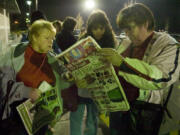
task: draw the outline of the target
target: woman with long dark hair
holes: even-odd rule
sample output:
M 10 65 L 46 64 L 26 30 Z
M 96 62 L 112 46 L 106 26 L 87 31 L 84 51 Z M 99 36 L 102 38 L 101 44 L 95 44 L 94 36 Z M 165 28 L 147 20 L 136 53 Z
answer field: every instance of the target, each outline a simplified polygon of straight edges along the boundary
M 110 47 L 113 48 L 117 45 L 117 40 L 116 42 L 114 31 L 113 32 L 112 27 L 107 16 L 105 12 L 101 10 L 96 10 L 92 12 L 92 13 L 89 17 L 87 23 L 87 30 L 84 35 L 83 34 L 81 38 L 80 36 L 80 39 L 84 38 L 88 36 L 92 36 L 101 47 L 104 48 Z
M 82 133 L 82 124 L 84 113 L 85 107 L 86 105 L 87 112 L 86 123 L 86 127 L 84 133 L 84 135 L 95 135 L 97 134 L 98 120 L 98 112 L 96 106 L 91 98 L 91 96 L 87 89 L 78 89 L 79 101 L 80 101 L 76 112 L 71 112 L 70 117 L 70 123 L 71 135 L 81 135 Z M 101 10 L 96 10 L 92 12 L 88 19 L 87 24 L 87 29 L 85 33 L 79 38 L 82 39 L 88 36 L 90 36 L 94 38 L 99 45 L 103 48 L 113 48 L 117 45 L 116 44 L 115 36 L 108 18 L 105 12 Z

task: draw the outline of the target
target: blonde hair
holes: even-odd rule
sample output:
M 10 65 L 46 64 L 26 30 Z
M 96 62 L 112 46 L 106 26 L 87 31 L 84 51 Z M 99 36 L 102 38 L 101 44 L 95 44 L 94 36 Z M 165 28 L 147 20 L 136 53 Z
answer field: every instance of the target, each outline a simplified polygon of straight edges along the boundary
M 41 30 L 46 29 L 50 31 L 51 33 L 56 34 L 56 30 L 52 24 L 51 22 L 44 20 L 38 20 L 34 22 L 31 26 L 29 30 L 29 33 L 28 37 L 30 42 L 34 41 L 33 40 L 33 35 L 38 36 L 40 35 Z

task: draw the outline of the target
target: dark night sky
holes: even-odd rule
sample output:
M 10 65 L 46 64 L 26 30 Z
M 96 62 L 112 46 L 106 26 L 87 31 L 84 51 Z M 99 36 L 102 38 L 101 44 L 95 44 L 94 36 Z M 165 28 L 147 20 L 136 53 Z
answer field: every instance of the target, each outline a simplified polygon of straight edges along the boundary
M 63 20 L 66 16 L 71 16 L 76 17 L 79 12 L 83 17 L 83 19 L 86 23 L 87 18 L 91 11 L 85 10 L 83 3 L 86 0 L 51 0 L 51 5 L 49 1 L 50 0 L 39 0 L 39 10 L 42 10 L 46 15 L 49 20 L 52 21 L 55 19 Z M 116 26 L 115 23 L 115 17 L 118 12 L 118 11 L 123 4 L 125 0 L 96 0 L 96 7 L 104 10 L 107 14 L 111 22 L 111 23 L 114 27 L 114 30 Z
M 150 7 L 150 8 L 153 12 L 155 16 L 157 27 L 157 29 L 164 29 L 167 21 L 169 24 L 169 30 L 172 32 L 180 33 L 180 0 L 136 0 L 136 2 L 141 2 L 145 4 Z M 38 8 L 46 14 L 48 20 L 51 21 L 58 19 L 62 21 L 67 16 L 71 16 L 76 17 L 79 12 L 83 17 L 83 19 L 86 23 L 87 18 L 91 11 L 89 11 L 85 10 L 83 3 L 86 0 L 38 0 Z M 124 3 L 125 3 L 132 0 L 95 0 L 96 2 L 96 7 L 100 9 L 104 10 L 109 18 L 114 30 L 116 31 L 117 27 L 115 22 L 116 16 L 119 10 L 123 7 Z

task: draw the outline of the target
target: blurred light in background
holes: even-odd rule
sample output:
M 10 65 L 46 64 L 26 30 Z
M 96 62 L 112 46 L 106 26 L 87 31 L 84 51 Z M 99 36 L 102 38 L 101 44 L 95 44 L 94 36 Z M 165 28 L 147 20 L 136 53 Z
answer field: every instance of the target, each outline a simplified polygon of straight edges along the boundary
M 85 8 L 89 10 L 94 8 L 95 7 L 95 3 L 94 0 L 86 0 L 85 4 Z
M 26 13 L 27 16 L 31 15 L 29 14 L 31 13 Z
M 15 19 L 14 24 L 18 24 L 20 23 L 16 20 Z
M 26 23 L 30 23 L 30 19 L 28 18 L 26 18 Z
M 32 4 L 32 1 L 28 0 L 26 1 L 27 5 L 31 6 L 30 5 Z

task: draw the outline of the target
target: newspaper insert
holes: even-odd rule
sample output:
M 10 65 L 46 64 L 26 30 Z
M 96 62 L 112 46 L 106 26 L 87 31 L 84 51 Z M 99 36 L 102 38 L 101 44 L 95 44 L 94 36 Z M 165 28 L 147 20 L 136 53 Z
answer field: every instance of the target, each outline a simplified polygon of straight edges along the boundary
M 92 98 L 97 105 L 98 108 L 100 112 L 110 112 L 121 111 L 125 111 L 129 110 L 129 105 L 124 92 L 112 65 L 109 63 L 102 62 L 102 56 L 98 56 L 96 52 L 100 47 L 93 38 L 89 36 L 85 39 L 81 40 L 57 56 L 58 60 L 67 67 L 68 70 L 72 72 L 73 77 L 78 80 L 89 78 L 93 79 L 93 82 L 88 84 L 87 88 L 91 94 Z
M 42 127 L 45 125 L 50 124 L 53 122 L 55 123 L 55 121 L 59 120 L 62 113 L 62 104 L 60 100 L 60 95 L 59 95 L 57 90 L 45 81 L 40 84 L 42 85 L 38 86 L 42 93 L 40 98 L 33 104 L 31 103 L 30 99 L 27 100 L 23 103 L 18 106 L 17 105 L 17 110 L 22 120 L 26 130 L 27 131 L 29 135 L 33 135 L 35 133 Z

